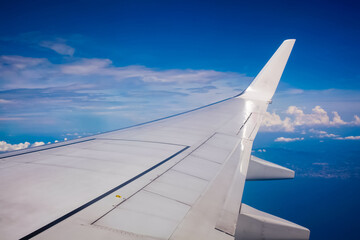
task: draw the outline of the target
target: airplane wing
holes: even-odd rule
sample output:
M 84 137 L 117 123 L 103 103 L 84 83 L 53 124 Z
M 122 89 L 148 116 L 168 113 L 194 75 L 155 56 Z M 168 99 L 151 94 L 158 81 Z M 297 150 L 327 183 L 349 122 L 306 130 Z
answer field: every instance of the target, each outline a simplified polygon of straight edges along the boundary
M 0 155 L 0 237 L 4 239 L 170 239 L 309 239 L 308 229 L 250 207 L 242 203 L 243 188 L 246 180 L 281 179 L 294 177 L 294 172 L 288 169 L 255 157 L 251 155 L 252 144 L 261 123 L 262 118 L 275 91 L 295 41 L 286 39 L 252 83 L 242 94 L 204 107 L 173 116 L 123 129 L 74 140 L 7 153 Z

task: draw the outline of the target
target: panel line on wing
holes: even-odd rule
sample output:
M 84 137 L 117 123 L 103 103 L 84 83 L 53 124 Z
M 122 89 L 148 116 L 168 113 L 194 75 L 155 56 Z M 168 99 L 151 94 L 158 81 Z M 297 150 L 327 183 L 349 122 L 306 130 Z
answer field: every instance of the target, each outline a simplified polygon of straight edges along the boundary
M 208 181 L 210 180 L 194 175 L 177 169 L 173 169 L 173 168 L 170 170 L 180 173 L 193 177 L 203 180 Z
M 247 118 L 238 131 L 236 135 L 240 135 L 238 134 L 240 133 L 242 129 L 250 118 L 252 114 L 251 112 Z
M 118 141 L 122 141 L 137 142 L 152 143 L 161 144 L 170 145 L 186 147 L 186 145 L 180 144 L 170 143 L 166 142 L 152 141 L 143 140 L 131 139 L 124 139 L 108 138 L 103 138 L 99 137 L 101 138 L 96 138 L 96 140 L 103 140 Z
M 95 203 L 112 193 L 125 186 L 144 175 L 149 172 L 153 170 L 171 159 L 180 154 L 189 148 L 189 146 L 187 146 L 182 149 L 159 163 L 141 173 L 127 181 L 112 189 L 108 191 L 94 199 L 83 205 L 77 208 L 61 217 L 53 221 L 48 224 L 29 234 L 21 238 L 20 240 L 25 240 L 30 239 L 43 232 L 57 224 L 72 216 L 77 213 Z
M 168 199 L 174 201 L 175 201 L 188 206 L 191 207 L 191 205 L 189 204 L 174 198 L 169 197 L 159 193 L 145 189 L 143 189 L 141 190 L 149 193 L 155 194 Z

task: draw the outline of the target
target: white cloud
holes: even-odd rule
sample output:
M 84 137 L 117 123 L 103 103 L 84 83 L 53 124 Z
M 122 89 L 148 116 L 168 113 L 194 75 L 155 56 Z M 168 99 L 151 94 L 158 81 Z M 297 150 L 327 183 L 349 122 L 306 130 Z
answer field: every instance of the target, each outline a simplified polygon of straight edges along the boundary
M 0 121 L 11 121 L 24 120 L 24 118 L 18 117 L 2 117 L 1 116 Z
M 341 140 L 360 140 L 360 136 L 348 136 L 346 137 L 338 137 L 334 139 Z
M 340 136 L 335 134 L 329 133 L 325 132 L 327 131 L 320 130 L 310 129 L 309 131 L 310 133 L 314 133 L 318 136 L 316 137 L 323 138 L 333 138 L 338 137 Z
M 78 136 L 80 134 L 76 132 L 74 133 L 66 133 L 67 136 Z
M 293 95 L 300 94 L 304 93 L 304 90 L 302 89 L 291 88 L 289 89 L 288 89 L 284 91 L 280 91 L 279 94 L 286 94 Z
M 110 59 L 85 58 L 79 59 L 70 59 L 71 62 L 60 64 L 54 64 L 43 58 L 31 58 L 19 56 L 0 56 L 0 89 L 32 88 L 67 87 L 71 84 L 71 90 L 92 89 L 100 90 L 109 89 L 113 90 L 115 86 L 122 82 L 157 83 L 176 83 L 180 84 L 185 83 L 200 83 L 202 84 L 220 80 L 225 81 L 234 79 L 247 81 L 239 81 L 246 83 L 249 78 L 241 74 L 226 72 L 222 72 L 211 70 L 176 69 L 164 70 L 149 68 L 144 66 L 134 65 L 119 67 L 113 65 Z
M 330 164 L 323 162 L 316 162 L 311 164 L 313 165 L 326 166 Z
M 19 70 L 31 67 L 34 67 L 44 63 L 48 63 L 48 60 L 44 58 L 37 58 L 27 57 L 12 55 L 4 55 L 0 56 L 0 70 L 8 70 L 8 71 L 2 73 L 10 73 L 9 68 L 11 68 L 14 70 Z
M 61 72 L 66 74 L 75 75 L 79 75 L 100 74 L 105 74 L 104 70 L 106 72 L 112 63 L 112 61 L 108 59 L 80 59 L 82 60 L 73 63 L 65 64 L 61 66 Z
M 0 151 L 11 151 L 23 149 L 28 148 L 30 145 L 30 143 L 28 142 L 16 144 L 11 144 L 4 141 L 0 141 Z
M 334 116 L 333 119 L 334 120 L 329 123 L 332 125 L 345 125 L 349 123 L 347 123 L 341 119 L 340 115 L 335 111 L 332 112 Z
M 316 134 L 318 138 L 329 138 L 339 140 L 360 140 L 360 136 L 350 136 L 342 137 L 338 135 L 330 133 L 325 132 L 327 131 L 311 129 L 310 128 L 309 132 L 314 133 Z
M 330 120 L 328 115 L 326 111 L 319 106 L 317 106 L 312 109 L 312 113 L 308 114 L 306 114 L 299 108 L 295 106 L 289 106 L 286 112 L 288 114 L 292 116 L 293 118 L 293 125 L 295 126 L 308 125 L 329 124 Z
M 290 118 L 288 117 L 287 117 L 283 120 L 282 121 L 281 117 L 274 112 L 272 113 L 266 112 L 264 116 L 264 118 L 262 122 L 262 126 L 261 130 L 264 131 L 268 131 L 275 132 L 279 131 L 292 132 L 295 130 L 294 126 L 292 123 Z
M 8 143 L 5 141 L 0 141 L 0 151 L 4 151 L 3 152 L 7 151 L 11 151 L 25 149 L 31 147 L 35 147 L 45 145 L 45 143 L 43 142 L 35 142 L 32 144 L 31 144 L 28 142 L 21 143 L 17 144 L 12 144 Z
M 40 44 L 40 46 L 51 49 L 56 52 L 62 55 L 64 55 L 73 56 L 75 49 L 62 42 L 48 41 L 42 41 Z
M 4 99 L 0 99 L 0 104 L 3 104 L 12 103 L 12 101 Z
M 35 147 L 45 145 L 45 143 L 43 142 L 36 142 L 32 144 L 31 147 Z
M 356 115 L 354 115 L 354 121 L 350 122 L 354 125 L 360 125 L 360 117 Z
M 288 142 L 301 141 L 305 139 L 303 138 L 291 138 L 279 137 L 277 138 L 273 141 L 278 142 Z
M 190 69 L 182 70 L 178 69 L 164 70 L 158 70 L 145 67 L 144 66 L 134 65 L 122 67 L 116 67 L 112 65 L 112 61 L 109 59 L 81 59 L 79 61 L 67 64 L 61 65 L 61 72 L 65 74 L 86 76 L 89 75 L 97 75 L 111 77 L 118 81 L 129 79 L 137 79 L 146 82 L 153 82 L 160 83 L 175 82 L 179 83 L 186 82 L 209 82 L 213 80 L 238 76 L 240 74 L 232 73 L 227 73 L 210 70 L 194 70 Z
M 310 113 L 304 113 L 304 111 L 298 107 L 294 106 L 289 106 L 286 112 L 287 116 L 283 119 L 279 115 L 274 112 L 265 114 L 261 130 L 271 132 L 279 131 L 290 132 L 295 132 L 296 127 L 303 126 L 330 126 L 353 125 L 360 125 L 360 119 L 356 114 L 354 117 L 354 121 L 349 122 L 345 122 L 336 111 L 332 112 L 333 116 L 332 120 L 324 109 L 319 106 L 315 106 Z

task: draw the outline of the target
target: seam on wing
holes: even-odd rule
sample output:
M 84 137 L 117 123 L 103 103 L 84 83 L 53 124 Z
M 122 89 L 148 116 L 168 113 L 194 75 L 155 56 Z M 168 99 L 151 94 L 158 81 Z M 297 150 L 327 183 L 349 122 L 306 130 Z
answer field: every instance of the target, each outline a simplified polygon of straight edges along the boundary
M 117 186 L 94 199 L 77 208 L 57 219 L 44 226 L 25 236 L 20 239 L 21 240 L 25 240 L 30 239 L 34 237 L 52 227 L 70 217 L 83 210 L 93 204 L 97 202 L 110 194 L 127 185 L 137 179 L 156 168 L 173 158 L 183 152 L 189 148 L 189 146 L 187 146 L 182 149 L 164 160 L 153 166 L 143 172 L 123 183 Z
M 103 140 L 118 141 L 122 141 L 137 142 L 152 143 L 161 144 L 170 145 L 186 147 L 188 145 L 178 144 L 170 143 L 166 142 L 152 141 L 141 140 L 133 139 L 123 139 L 107 138 L 103 138 L 99 137 L 101 138 L 96 138 L 96 140 Z
M 245 121 L 240 128 L 236 134 L 237 136 L 241 131 L 242 129 L 250 118 L 252 114 L 251 112 Z

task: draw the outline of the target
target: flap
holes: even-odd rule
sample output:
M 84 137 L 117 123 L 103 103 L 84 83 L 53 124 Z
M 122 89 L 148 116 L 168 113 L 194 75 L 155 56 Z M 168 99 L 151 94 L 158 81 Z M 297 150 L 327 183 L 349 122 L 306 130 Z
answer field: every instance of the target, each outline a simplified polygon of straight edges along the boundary
M 236 233 L 236 239 L 239 240 L 279 240 L 283 239 L 290 240 L 305 240 L 309 239 L 310 232 L 308 229 L 296 224 L 272 215 L 258 210 L 251 207 L 245 204 L 242 204 L 237 226 Z
M 263 160 L 254 156 L 251 156 L 247 175 L 246 180 L 265 180 L 286 179 L 293 179 L 295 174 L 294 171 L 276 164 Z

